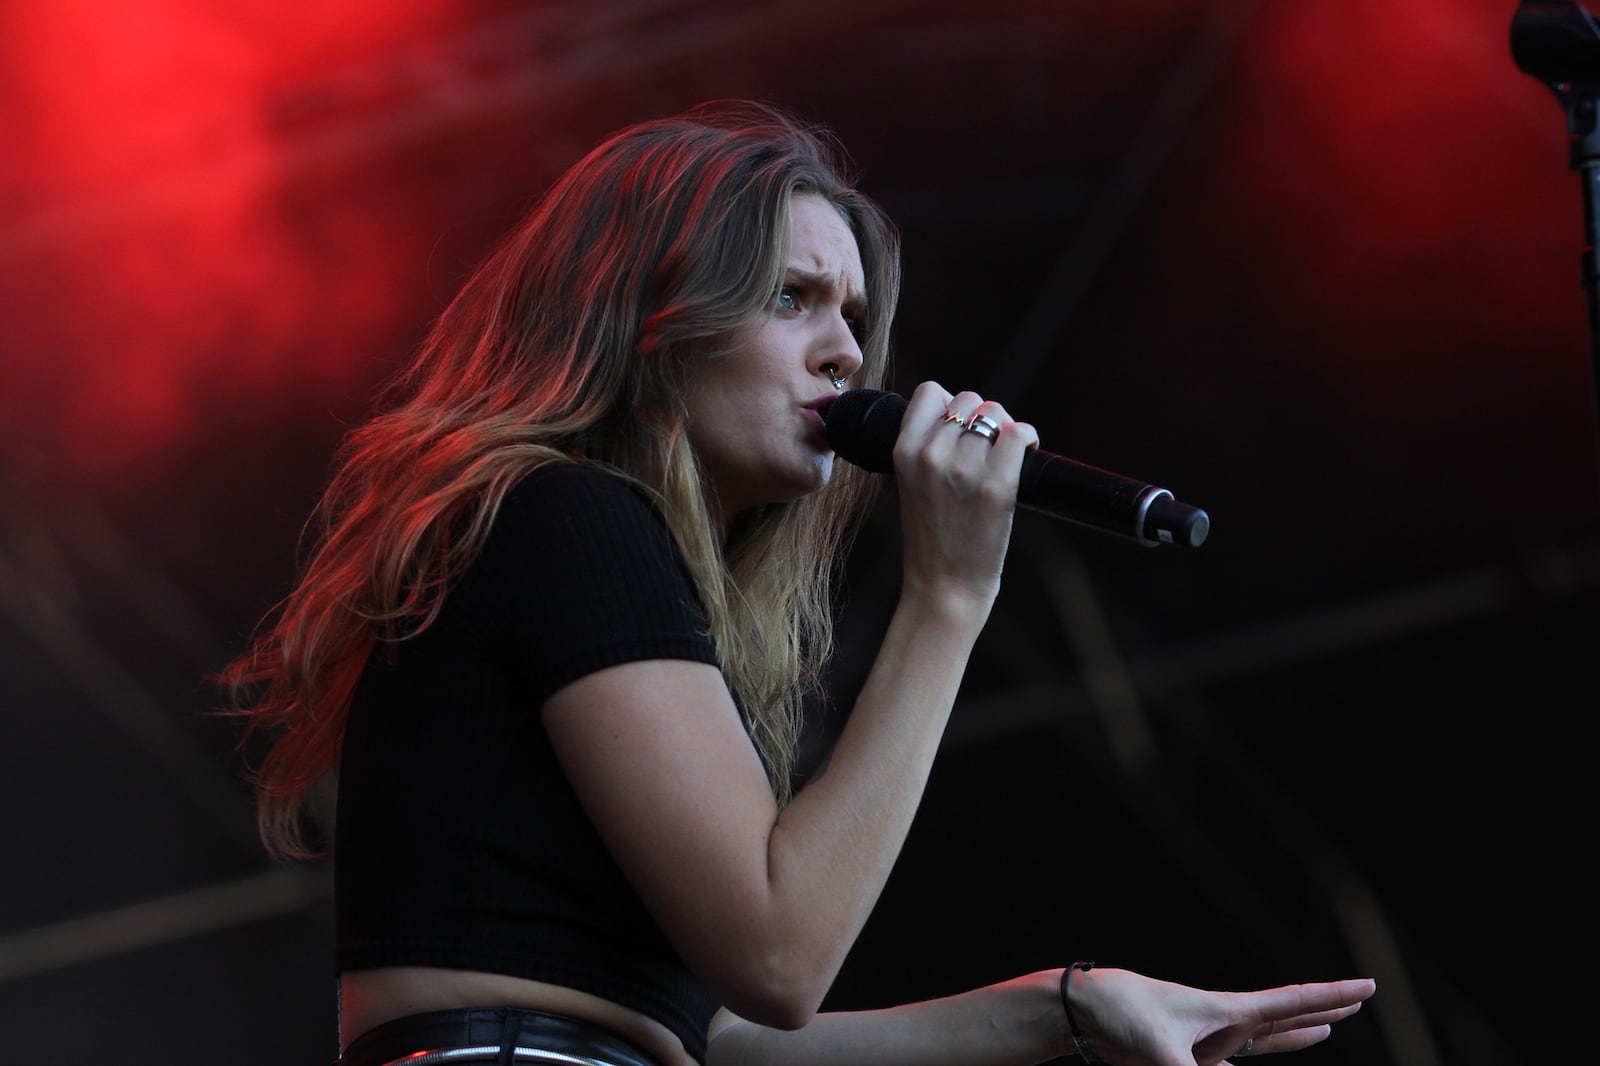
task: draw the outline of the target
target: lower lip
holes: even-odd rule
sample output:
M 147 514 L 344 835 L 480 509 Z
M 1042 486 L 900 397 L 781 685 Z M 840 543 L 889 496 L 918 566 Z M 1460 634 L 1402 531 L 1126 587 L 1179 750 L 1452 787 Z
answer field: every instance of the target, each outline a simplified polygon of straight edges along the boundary
M 813 409 L 805 409 L 803 413 L 820 436 L 825 443 L 826 441 L 826 424 L 819 412 Z

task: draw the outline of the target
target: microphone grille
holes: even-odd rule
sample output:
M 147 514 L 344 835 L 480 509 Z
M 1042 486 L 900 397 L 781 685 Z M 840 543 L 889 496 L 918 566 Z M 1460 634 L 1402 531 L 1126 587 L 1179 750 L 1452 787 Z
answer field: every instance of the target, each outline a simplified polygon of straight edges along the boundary
M 898 394 L 868 389 L 844 391 L 829 404 L 824 418 L 829 445 L 843 459 L 876 473 L 893 474 L 893 449 L 907 405 L 906 399 Z

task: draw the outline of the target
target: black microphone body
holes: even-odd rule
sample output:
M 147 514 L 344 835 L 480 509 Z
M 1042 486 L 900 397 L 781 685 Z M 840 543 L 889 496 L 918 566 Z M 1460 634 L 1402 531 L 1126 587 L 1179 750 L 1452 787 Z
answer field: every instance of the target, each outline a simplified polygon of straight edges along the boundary
M 1198 549 L 1209 534 L 1209 518 L 1204 510 L 1178 502 L 1170 491 L 1035 448 L 1026 452 L 1018 490 L 1018 506 L 1106 533 L 1128 538 L 1148 546 L 1169 545 Z M 893 474 L 892 452 L 908 402 L 895 393 L 861 389 L 841 393 L 826 409 L 825 422 L 829 444 L 842 459 L 877 473 Z

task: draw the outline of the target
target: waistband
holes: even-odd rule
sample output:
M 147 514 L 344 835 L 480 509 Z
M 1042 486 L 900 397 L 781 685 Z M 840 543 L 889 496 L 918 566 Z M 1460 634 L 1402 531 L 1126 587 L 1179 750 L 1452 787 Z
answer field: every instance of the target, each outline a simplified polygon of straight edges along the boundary
M 657 1066 L 653 1059 L 607 1029 L 566 1016 L 513 1008 L 471 1008 L 422 1013 L 384 1023 L 358 1037 L 334 1066 L 386 1066 L 403 1061 L 404 1066 L 440 1066 L 447 1063 L 548 1064 L 552 1066 Z

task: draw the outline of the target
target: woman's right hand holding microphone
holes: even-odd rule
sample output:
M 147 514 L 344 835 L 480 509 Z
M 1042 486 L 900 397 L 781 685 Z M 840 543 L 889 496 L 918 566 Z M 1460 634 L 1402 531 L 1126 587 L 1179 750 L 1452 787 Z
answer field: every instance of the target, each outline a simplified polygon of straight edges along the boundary
M 997 593 L 1016 500 L 1023 454 L 1040 440 L 1032 424 L 1014 421 L 1003 406 L 969 391 L 952 395 L 936 382 L 923 382 L 911 395 L 893 452 L 902 515 L 906 593 L 944 603 L 970 604 L 986 615 Z

